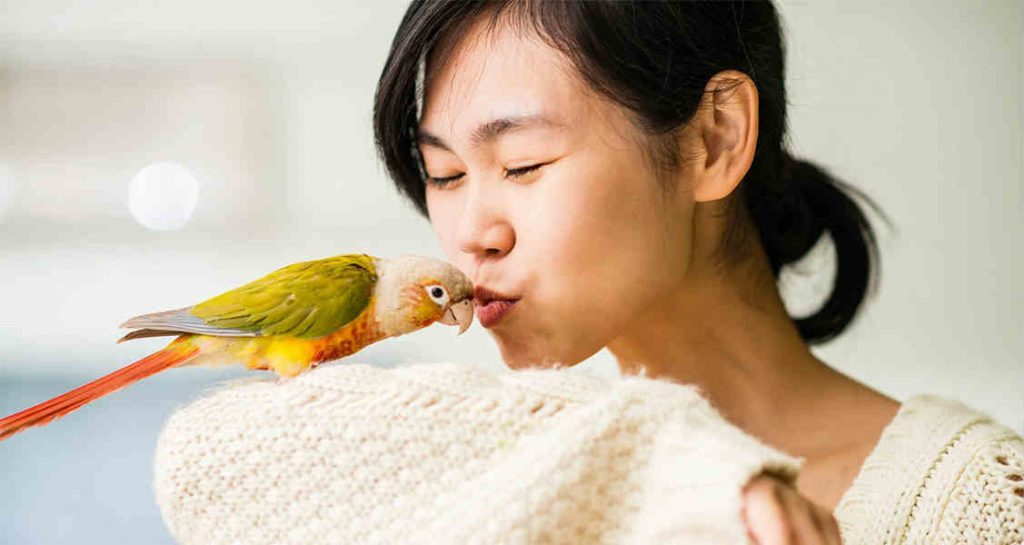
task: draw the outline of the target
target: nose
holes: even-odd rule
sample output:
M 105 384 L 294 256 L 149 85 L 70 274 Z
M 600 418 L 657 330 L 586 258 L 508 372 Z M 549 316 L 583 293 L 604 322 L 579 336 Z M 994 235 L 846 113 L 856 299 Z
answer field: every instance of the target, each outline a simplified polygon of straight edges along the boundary
M 478 260 L 501 257 L 509 253 L 515 245 L 515 231 L 503 211 L 503 196 L 499 194 L 488 195 L 486 190 L 481 191 L 480 184 L 475 184 L 476 188 L 470 190 L 465 201 L 458 226 L 457 240 L 460 251 L 471 255 Z

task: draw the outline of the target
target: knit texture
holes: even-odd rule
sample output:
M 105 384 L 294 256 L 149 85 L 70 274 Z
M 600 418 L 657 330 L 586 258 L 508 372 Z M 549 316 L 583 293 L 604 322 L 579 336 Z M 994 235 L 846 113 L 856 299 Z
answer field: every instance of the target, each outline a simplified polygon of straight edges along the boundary
M 878 444 L 865 461 L 859 474 L 834 511 L 845 545 L 924 544 L 1021 545 L 1024 541 L 1024 448 L 1021 436 L 981 413 L 957 401 L 931 395 L 917 395 L 905 401 L 892 421 L 883 432 Z
M 393 369 L 347 363 L 324 367 L 283 384 L 261 381 L 233 384 L 196 401 L 172 415 L 159 438 L 155 462 L 155 494 L 167 526 L 180 544 L 192 544 L 489 543 L 644 543 L 731 544 L 749 543 L 742 517 L 742 486 L 759 473 L 769 472 L 792 484 L 803 461 L 773 449 L 725 421 L 693 386 L 636 377 L 605 380 L 573 372 L 544 370 L 492 373 L 457 364 L 422 364 Z

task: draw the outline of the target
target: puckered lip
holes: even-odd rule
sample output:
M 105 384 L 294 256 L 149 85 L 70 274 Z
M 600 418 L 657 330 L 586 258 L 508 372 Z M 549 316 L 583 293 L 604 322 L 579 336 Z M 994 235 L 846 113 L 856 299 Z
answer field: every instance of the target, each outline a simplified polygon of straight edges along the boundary
M 507 295 L 497 292 L 483 286 L 475 286 L 474 291 L 474 304 L 478 306 L 482 306 L 492 301 L 498 300 L 511 301 L 516 301 L 520 298 L 516 296 Z

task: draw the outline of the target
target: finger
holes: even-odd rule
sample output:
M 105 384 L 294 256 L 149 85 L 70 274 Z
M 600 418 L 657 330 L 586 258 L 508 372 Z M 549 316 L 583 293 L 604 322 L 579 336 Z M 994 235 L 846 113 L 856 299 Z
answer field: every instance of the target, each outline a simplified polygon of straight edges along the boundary
M 815 535 L 824 543 L 828 543 L 828 529 L 822 516 L 822 510 L 814 503 L 807 498 L 797 493 L 803 508 L 814 529 Z
M 787 545 L 795 543 L 792 526 L 788 522 L 785 515 L 783 503 L 778 494 L 779 487 L 775 479 L 768 477 L 758 477 L 752 481 L 744 491 L 744 515 L 750 537 L 757 545 Z
M 782 500 L 786 516 L 795 535 L 795 539 L 791 543 L 802 545 L 827 545 L 824 528 L 819 528 L 814 512 L 814 505 L 789 486 L 781 486 L 779 494 Z
M 816 519 L 818 523 L 818 527 L 823 529 L 823 533 L 825 536 L 827 545 L 842 545 L 841 538 L 841 534 L 836 520 L 832 513 L 815 504 L 813 511 Z
M 841 538 L 837 522 L 830 512 L 819 505 L 797 493 L 796 495 L 803 505 L 815 529 L 815 534 L 821 543 L 829 545 L 841 545 Z

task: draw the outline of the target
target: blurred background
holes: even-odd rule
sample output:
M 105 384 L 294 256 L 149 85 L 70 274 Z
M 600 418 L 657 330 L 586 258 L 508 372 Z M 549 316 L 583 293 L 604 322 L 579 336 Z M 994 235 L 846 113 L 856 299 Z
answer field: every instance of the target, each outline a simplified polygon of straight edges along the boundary
M 370 122 L 373 90 L 405 2 L 181 0 L 171 3 L 0 0 L 0 415 L 5 415 L 86 382 L 163 346 L 166 340 L 152 339 L 117 345 L 119 323 L 136 314 L 185 306 L 295 261 L 363 251 L 385 256 L 415 253 L 444 257 L 426 222 L 393 190 L 375 156 Z M 793 0 L 780 2 L 788 43 L 791 134 L 796 153 L 826 167 L 871 195 L 894 220 L 898 231 L 881 230 L 882 272 L 880 290 L 845 336 L 816 351 L 825 361 L 896 398 L 928 392 L 959 399 L 1024 432 L 1024 365 L 1022 361 L 1022 4 L 1015 0 L 975 2 Z M 169 413 L 243 371 L 190 369 L 166 372 L 88 406 L 60 422 L 0 444 L 0 543 L 27 544 L 124 542 L 171 543 L 153 499 L 150 470 L 156 436 Z M 454 329 L 437 327 L 368 348 L 357 359 L 388 367 L 414 361 L 463 361 L 496 370 L 503 368 L 497 349 L 479 325 L 456 341 Z M 826 240 L 800 265 L 784 273 L 783 290 L 793 311 L 810 310 L 828 291 L 832 265 Z M 577 371 L 615 377 L 614 361 L 602 351 Z

